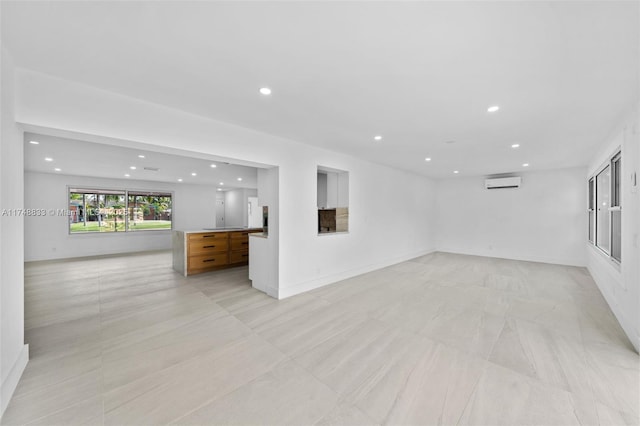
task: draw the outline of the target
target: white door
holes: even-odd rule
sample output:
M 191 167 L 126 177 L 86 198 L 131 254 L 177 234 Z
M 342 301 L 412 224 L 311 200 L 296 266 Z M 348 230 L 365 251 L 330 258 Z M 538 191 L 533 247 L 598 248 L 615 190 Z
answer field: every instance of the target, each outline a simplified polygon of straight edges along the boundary
M 225 227 L 225 210 L 224 199 L 216 199 L 216 228 L 221 228 Z

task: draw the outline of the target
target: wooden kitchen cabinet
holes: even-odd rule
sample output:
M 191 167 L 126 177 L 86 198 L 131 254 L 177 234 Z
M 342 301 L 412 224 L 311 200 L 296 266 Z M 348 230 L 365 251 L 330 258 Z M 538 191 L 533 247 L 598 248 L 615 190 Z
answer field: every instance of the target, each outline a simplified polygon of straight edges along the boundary
M 174 269 L 186 276 L 231 267 L 247 265 L 249 260 L 249 249 L 248 234 L 254 232 L 262 232 L 261 228 L 235 231 L 212 231 L 194 232 L 174 231 L 173 240 L 173 265 Z

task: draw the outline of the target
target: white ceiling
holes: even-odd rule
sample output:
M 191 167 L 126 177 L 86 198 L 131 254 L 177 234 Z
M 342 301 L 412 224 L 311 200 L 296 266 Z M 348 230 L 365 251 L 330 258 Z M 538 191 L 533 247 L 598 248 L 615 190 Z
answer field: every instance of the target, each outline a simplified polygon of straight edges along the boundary
M 212 2 L 153 2 L 3 1 L 3 36 L 19 66 L 184 110 L 434 177 L 450 177 L 455 169 L 463 176 L 519 171 L 526 161 L 532 170 L 585 165 L 597 146 L 638 99 L 639 51 L 639 3 L 634 1 L 472 2 Z M 273 94 L 266 98 L 257 92 L 262 85 L 272 87 Z M 491 115 L 486 108 L 499 104 L 500 111 Z M 377 133 L 384 136 L 379 143 L 372 139 Z M 515 142 L 522 146 L 517 150 L 510 147 Z
M 257 188 L 257 168 L 233 164 L 223 161 L 156 152 L 151 150 L 129 148 L 31 133 L 25 133 L 25 170 L 31 172 L 54 173 L 93 177 L 125 179 L 188 184 L 211 185 L 215 186 L 223 191 L 238 188 Z M 36 146 L 31 141 L 39 142 Z M 53 161 L 45 161 L 48 157 Z M 138 156 L 143 154 L 144 158 Z M 213 163 L 216 167 L 212 168 Z

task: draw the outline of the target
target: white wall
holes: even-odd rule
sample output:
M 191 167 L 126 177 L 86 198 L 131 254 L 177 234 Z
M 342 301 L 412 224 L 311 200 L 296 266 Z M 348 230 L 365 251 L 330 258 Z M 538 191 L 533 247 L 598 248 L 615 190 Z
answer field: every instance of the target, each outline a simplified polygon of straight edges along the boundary
M 25 176 L 25 208 L 38 209 L 68 209 L 68 186 L 75 187 L 152 190 L 173 192 L 173 205 L 172 209 L 173 227 L 178 230 L 190 230 L 215 227 L 215 187 L 203 185 L 173 184 L 134 180 L 94 178 L 56 174 L 35 173 L 27 172 Z M 25 218 L 25 260 L 30 261 L 152 250 L 167 249 L 171 248 L 171 232 L 161 231 L 152 231 L 102 234 L 69 234 L 67 216 L 40 216 L 29 217 Z
M 257 189 L 244 189 L 237 189 L 225 191 L 225 226 L 230 227 L 244 227 L 248 226 L 248 198 L 257 196 Z
M 326 187 L 327 191 L 326 200 L 326 206 L 329 207 L 334 208 L 338 206 L 338 177 L 337 173 L 329 172 L 326 176 Z
M 586 199 L 584 179 L 585 168 L 519 173 L 522 177 L 522 187 L 515 189 L 503 189 L 485 190 L 483 177 L 449 179 L 438 182 L 437 191 L 438 227 L 438 250 L 476 255 L 582 266 L 586 264 L 584 241 L 586 226 Z
M 24 241 L 23 237 L 24 221 L 21 215 L 0 215 L 0 380 L 0 417 L 4 412 L 28 361 L 28 346 L 24 344 L 24 272 L 23 253 Z M 5 48 L 1 46 L 0 69 L 0 91 L 1 95 L 0 116 L 0 171 L 0 211 L 7 209 L 21 209 L 23 205 L 23 136 L 14 119 L 14 68 L 12 60 Z
M 285 139 L 102 90 L 28 71 L 21 70 L 17 75 L 18 91 L 17 120 L 34 128 L 54 128 L 124 140 L 141 142 L 279 166 L 279 234 L 269 236 L 279 239 L 279 296 L 284 297 L 351 276 L 423 254 L 434 249 L 435 185 L 431 179 L 367 162 L 354 157 L 320 149 Z M 318 164 L 350 172 L 350 198 L 349 233 L 343 235 L 317 236 L 317 170 Z
M 640 104 L 615 129 L 611 136 L 603 143 L 598 153 L 594 155 L 586 173 L 583 177 L 583 184 L 586 188 L 587 177 L 591 175 L 609 158 L 619 150 L 622 149 L 621 192 L 622 224 L 622 262 L 619 268 L 593 246 L 587 242 L 587 261 L 588 268 L 599 288 L 636 350 L 640 350 L 640 217 L 640 180 L 634 189 L 631 185 L 631 177 L 634 173 L 640 176 Z
M 327 206 L 327 195 L 328 191 L 327 184 L 327 173 L 317 173 L 317 204 L 318 208 Z
M 337 174 L 337 207 L 349 207 L 349 172 L 342 172 Z

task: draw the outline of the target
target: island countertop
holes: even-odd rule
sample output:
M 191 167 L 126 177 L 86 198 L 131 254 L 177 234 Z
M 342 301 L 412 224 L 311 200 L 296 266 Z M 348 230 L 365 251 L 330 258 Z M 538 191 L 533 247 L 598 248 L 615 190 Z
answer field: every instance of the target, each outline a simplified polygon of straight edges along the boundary
M 181 232 L 185 234 L 201 233 L 222 232 L 261 232 L 264 230 L 261 228 L 251 228 L 231 227 L 226 228 L 205 228 L 193 230 L 176 230 L 176 232 Z

